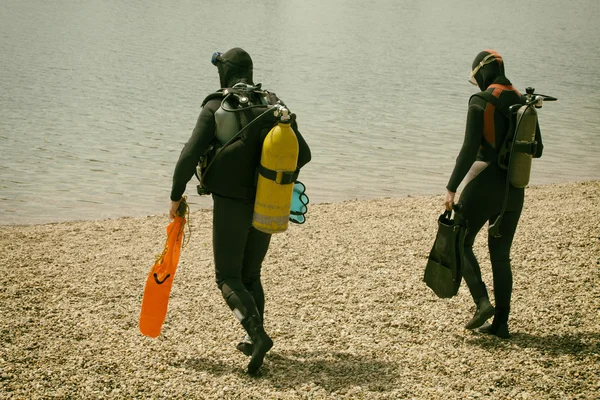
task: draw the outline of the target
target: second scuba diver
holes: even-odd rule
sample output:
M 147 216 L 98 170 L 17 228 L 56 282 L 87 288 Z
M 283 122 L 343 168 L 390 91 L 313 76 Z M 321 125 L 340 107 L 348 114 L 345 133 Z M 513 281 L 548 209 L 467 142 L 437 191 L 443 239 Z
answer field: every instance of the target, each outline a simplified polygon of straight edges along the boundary
M 507 184 L 507 170 L 499 165 L 497 156 L 510 127 L 508 108 L 515 104 L 525 104 L 526 98 L 517 91 L 506 76 L 503 58 L 495 50 L 486 50 L 479 53 L 473 61 L 470 82 L 483 91 L 471 97 L 469 102 L 464 140 L 453 171 L 446 187 L 445 209 L 452 210 L 457 189 L 462 182 L 464 186 L 456 210 L 461 218 L 467 221 L 468 231 L 465 238 L 463 275 L 476 305 L 475 316 L 466 324 L 465 329 L 480 328 L 481 332 L 504 338 L 509 338 L 508 321 L 513 283 L 510 256 L 511 247 L 524 202 L 524 189 Z M 476 236 L 486 222 L 493 224 L 505 206 L 505 211 L 499 229 L 499 235 L 488 235 L 488 245 L 493 274 L 495 309 L 490 302 L 487 289 L 482 279 L 480 267 L 473 251 L 473 244 Z M 539 128 L 536 124 L 535 139 L 537 146 L 531 155 L 535 158 L 541 157 L 543 148 Z M 493 102 L 485 99 L 490 94 L 496 98 Z M 493 322 L 481 327 L 493 315 Z
M 253 84 L 253 64 L 250 55 L 242 49 L 234 48 L 224 53 L 214 53 L 212 63 L 217 67 L 222 89 L 208 96 L 203 102 L 201 112 L 191 136 L 182 151 L 174 171 L 171 195 L 170 215 L 174 218 L 189 180 L 193 177 L 199 162 L 206 157 L 208 164 L 201 173 L 202 179 L 200 190 L 212 193 L 213 203 L 213 246 L 216 282 L 226 302 L 247 333 L 246 339 L 238 344 L 237 348 L 251 358 L 247 368 L 250 374 L 256 373 L 262 364 L 265 355 L 274 344 L 263 328 L 265 300 L 261 279 L 262 263 L 270 244 L 271 234 L 261 232 L 252 226 L 254 206 L 256 194 L 257 170 L 260 164 L 263 142 L 268 132 L 279 121 L 273 112 L 273 104 L 284 105 L 273 93 L 262 90 L 260 85 Z M 294 114 L 290 124 L 298 140 L 298 157 L 296 174 L 311 159 L 310 149 L 298 130 Z

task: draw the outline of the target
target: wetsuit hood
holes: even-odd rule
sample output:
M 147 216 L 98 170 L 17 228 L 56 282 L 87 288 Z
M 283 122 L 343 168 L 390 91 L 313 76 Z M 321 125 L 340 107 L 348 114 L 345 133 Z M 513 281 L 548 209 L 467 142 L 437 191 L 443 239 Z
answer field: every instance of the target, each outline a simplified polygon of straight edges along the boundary
M 226 88 L 231 87 L 237 83 L 242 82 L 253 85 L 253 64 L 250 55 L 244 50 L 240 48 L 232 48 L 226 52 L 217 56 L 215 64 L 218 69 L 221 87 Z
M 480 90 L 484 91 L 493 83 L 505 85 L 511 85 L 510 81 L 505 76 L 504 62 L 502 56 L 493 50 L 484 50 L 477 55 L 474 60 L 472 66 L 472 71 L 477 70 L 474 77 Z M 490 56 L 492 55 L 493 62 L 486 63 L 486 57 Z M 485 65 L 480 66 L 481 62 Z

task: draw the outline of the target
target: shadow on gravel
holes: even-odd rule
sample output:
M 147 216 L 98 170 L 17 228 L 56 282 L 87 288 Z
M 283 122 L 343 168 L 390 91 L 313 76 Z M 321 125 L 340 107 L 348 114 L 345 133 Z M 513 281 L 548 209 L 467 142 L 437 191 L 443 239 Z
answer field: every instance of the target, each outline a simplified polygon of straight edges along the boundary
M 241 367 L 245 367 L 245 364 L 241 364 L 238 366 L 233 366 L 229 363 L 225 363 L 221 361 L 217 361 L 210 359 L 199 357 L 194 357 L 196 358 L 186 359 L 183 363 L 175 364 L 171 363 L 171 365 L 180 366 L 185 368 L 192 369 L 198 372 L 206 372 L 218 376 L 226 375 L 234 373 L 238 373 L 243 372 Z
M 285 352 L 281 353 L 272 351 L 267 355 L 265 362 L 258 375 L 251 377 L 244 372 L 249 358 L 240 359 L 239 364 L 237 358 L 235 364 L 199 357 L 188 359 L 175 365 L 218 376 L 236 374 L 248 377 L 250 379 L 261 379 L 268 380 L 274 387 L 285 388 L 297 388 L 307 384 L 318 386 L 331 392 L 358 386 L 373 391 L 386 391 L 395 387 L 394 383 L 398 376 L 397 365 L 365 356 L 336 352 Z
M 495 337 L 481 334 L 477 334 L 474 338 L 473 343 L 485 348 L 505 349 L 514 349 L 514 345 L 523 348 L 531 348 L 536 349 L 546 354 L 555 356 L 569 354 L 567 355 L 596 354 L 600 353 L 600 333 L 578 333 L 563 335 L 537 335 L 526 333 L 516 332 L 511 334 L 511 338 L 507 340 L 502 340 Z
M 378 359 L 374 359 L 362 354 L 352 354 L 339 352 L 307 351 L 299 351 L 295 352 L 273 352 L 269 354 L 261 377 L 270 381 L 275 387 L 288 387 L 293 388 L 308 384 L 317 385 L 329 391 L 334 391 L 358 386 L 373 391 L 385 391 L 393 388 L 398 375 L 397 365 Z

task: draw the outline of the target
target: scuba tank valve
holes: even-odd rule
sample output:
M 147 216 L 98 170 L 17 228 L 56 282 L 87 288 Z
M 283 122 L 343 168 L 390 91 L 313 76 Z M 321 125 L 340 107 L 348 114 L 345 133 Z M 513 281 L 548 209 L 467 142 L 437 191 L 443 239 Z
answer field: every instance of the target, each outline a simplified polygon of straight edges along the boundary
M 284 106 L 280 104 L 276 104 L 275 107 L 274 115 L 280 119 L 280 122 L 285 123 L 289 123 L 291 118 L 289 112 L 289 110 Z

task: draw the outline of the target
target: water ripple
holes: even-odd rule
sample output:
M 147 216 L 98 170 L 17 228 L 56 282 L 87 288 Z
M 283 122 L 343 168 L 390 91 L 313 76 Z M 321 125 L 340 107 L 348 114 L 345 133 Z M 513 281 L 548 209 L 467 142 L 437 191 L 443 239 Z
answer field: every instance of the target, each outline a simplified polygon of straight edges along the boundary
M 538 91 L 559 97 L 559 102 L 546 104 L 539 114 L 546 147 L 544 157 L 534 163 L 532 184 L 600 178 L 600 76 L 591 65 L 598 65 L 600 54 L 589 51 L 588 43 L 600 40 L 595 18 L 600 12 L 599 2 L 583 0 L 578 8 L 552 0 L 542 6 L 524 2 L 516 15 L 508 4 L 497 4 L 498 24 L 511 23 L 514 35 L 488 29 L 486 15 L 462 0 L 430 7 L 420 2 L 391 2 L 383 7 L 371 0 L 320 2 L 316 0 L 251 4 L 239 0 L 204 5 L 132 1 L 127 3 L 6 1 L 0 14 L 0 65 L 4 79 L 0 81 L 0 148 L 0 224 L 28 223 L 166 213 L 174 165 L 194 126 L 204 95 L 218 87 L 217 73 L 208 60 L 214 50 L 224 50 L 233 44 L 247 48 L 255 59 L 255 79 L 280 95 L 297 115 L 300 129 L 312 148 L 313 160 L 300 174 L 313 203 L 352 199 L 442 193 L 463 140 L 467 101 L 473 90 L 466 81 L 473 55 L 491 43 L 504 55 L 512 82 L 520 89 L 533 84 Z M 245 35 L 221 30 L 221 17 L 242 7 L 247 19 L 269 19 L 271 32 L 279 32 L 277 45 L 266 35 Z M 186 190 L 193 208 L 212 206 L 209 198 L 196 196 L 194 179 Z M 527 27 L 532 18 L 541 26 L 554 26 L 530 36 Z M 472 32 L 488 31 L 486 38 L 473 37 Z M 470 15 L 470 24 L 464 24 L 464 15 Z

